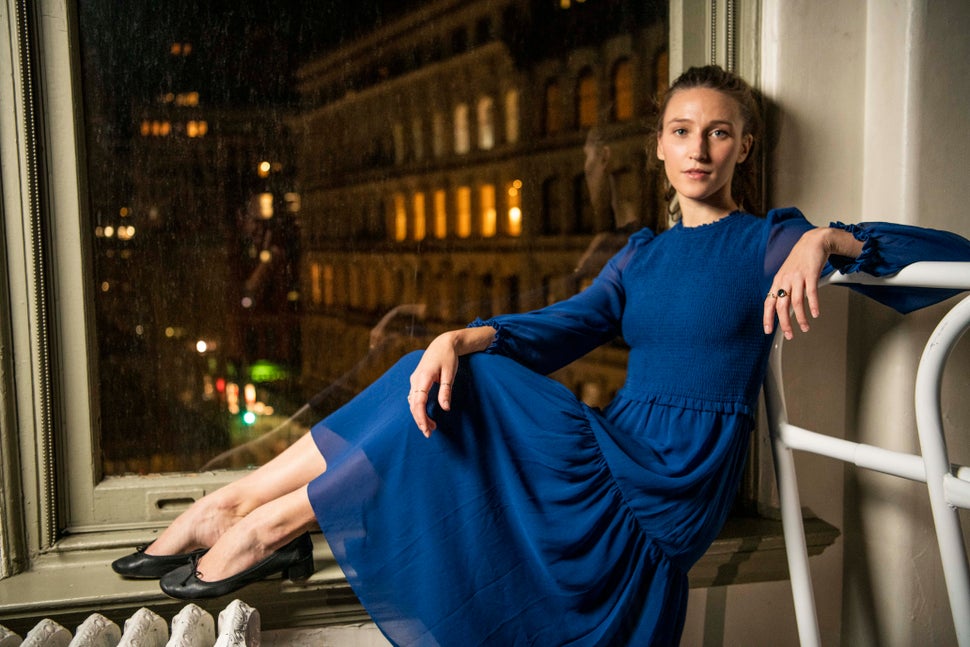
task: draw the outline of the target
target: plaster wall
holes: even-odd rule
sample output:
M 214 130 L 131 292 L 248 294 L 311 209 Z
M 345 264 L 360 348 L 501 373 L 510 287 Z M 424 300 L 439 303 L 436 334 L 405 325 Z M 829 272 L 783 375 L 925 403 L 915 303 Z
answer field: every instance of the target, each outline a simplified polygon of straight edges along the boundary
M 948 229 L 970 237 L 970 222 L 962 205 L 970 152 L 970 77 L 965 64 L 970 56 L 970 6 L 960 0 L 766 0 L 761 3 L 760 86 L 772 103 L 771 124 L 777 139 L 770 156 L 769 206 L 797 206 L 814 222 L 880 220 Z M 798 456 L 802 504 L 843 531 L 840 539 L 811 563 L 823 645 L 869 645 L 956 644 L 924 486 L 858 470 L 825 458 Z M 822 317 L 808 334 L 785 346 L 785 371 L 791 419 L 798 425 L 893 449 L 918 452 L 911 392 L 920 351 L 947 304 L 904 317 L 836 287 L 823 290 Z M 788 581 L 693 591 L 683 645 L 798 645 Z M 970 463 L 970 440 L 956 430 L 970 428 L 970 342 L 964 340 L 950 361 L 944 383 L 944 415 L 948 425 L 951 461 Z

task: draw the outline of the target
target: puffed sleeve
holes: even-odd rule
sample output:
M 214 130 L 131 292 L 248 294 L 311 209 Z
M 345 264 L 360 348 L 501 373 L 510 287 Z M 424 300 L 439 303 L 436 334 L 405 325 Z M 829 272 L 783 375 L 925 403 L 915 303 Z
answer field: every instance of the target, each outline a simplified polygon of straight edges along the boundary
M 570 298 L 535 311 L 497 316 L 486 320 L 476 319 L 470 326 L 490 326 L 496 329 L 496 335 L 486 352 L 505 355 L 544 375 L 553 372 L 621 334 L 621 319 L 625 301 L 625 292 L 622 279 L 624 269 L 638 248 L 652 240 L 653 234 L 647 229 L 630 236 L 629 241 L 605 266 L 589 287 Z
M 836 256 L 831 257 L 823 275 L 836 271 L 846 274 L 862 271 L 875 276 L 888 276 L 894 274 L 907 265 L 919 261 L 970 261 L 970 241 L 952 232 L 885 222 L 871 222 L 852 224 L 833 222 L 830 227 L 844 229 L 864 244 L 862 252 L 856 259 Z M 939 302 L 961 292 L 961 290 L 850 285 L 850 288 L 875 299 L 903 313 L 910 312 Z
M 833 222 L 829 226 L 847 231 L 863 244 L 863 250 L 857 258 L 832 256 L 822 271 L 822 277 L 838 271 L 844 274 L 863 272 L 876 276 L 890 276 L 910 264 L 920 261 L 970 261 L 970 241 L 956 234 L 945 231 L 885 222 L 870 222 L 855 224 Z M 769 236 L 765 257 L 765 279 L 768 286 L 793 246 L 804 232 L 814 227 L 795 209 L 781 209 L 769 213 Z M 934 304 L 961 292 L 959 290 L 856 285 L 847 285 L 852 289 L 904 313 Z

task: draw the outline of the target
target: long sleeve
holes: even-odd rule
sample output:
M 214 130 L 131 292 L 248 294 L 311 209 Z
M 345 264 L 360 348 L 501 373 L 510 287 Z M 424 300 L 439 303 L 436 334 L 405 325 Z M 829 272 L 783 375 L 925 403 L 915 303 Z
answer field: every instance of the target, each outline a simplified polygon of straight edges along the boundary
M 548 374 L 562 367 L 621 334 L 621 318 L 625 302 L 625 293 L 622 280 L 624 268 L 640 246 L 648 244 L 654 236 L 648 229 L 631 236 L 628 242 L 606 265 L 590 286 L 571 298 L 528 313 L 503 315 L 484 320 L 476 320 L 471 326 L 489 325 L 498 331 L 487 352 L 508 356 L 540 373 Z
M 970 241 L 954 233 L 939 230 L 885 222 L 870 222 L 855 224 L 833 222 L 829 226 L 847 231 L 864 244 L 862 252 L 856 259 L 833 256 L 823 269 L 822 276 L 827 276 L 837 271 L 847 274 L 861 271 L 876 276 L 891 276 L 906 266 L 919 261 L 970 261 Z M 812 227 L 796 209 L 784 209 L 771 212 L 768 217 L 771 225 L 765 260 L 765 277 L 767 286 L 794 245 L 803 233 Z M 848 285 L 854 290 L 904 313 L 935 304 L 960 292 L 955 290 L 879 286 Z

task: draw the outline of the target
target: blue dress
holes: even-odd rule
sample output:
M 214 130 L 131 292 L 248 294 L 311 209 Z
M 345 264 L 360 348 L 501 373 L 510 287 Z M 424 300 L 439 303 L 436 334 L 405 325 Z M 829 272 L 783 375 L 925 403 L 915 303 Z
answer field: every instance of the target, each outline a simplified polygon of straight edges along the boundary
M 409 354 L 356 398 L 315 426 L 311 432 L 329 468 L 309 485 L 309 497 L 329 545 L 360 600 L 389 640 L 400 645 L 669 645 L 678 643 L 685 616 L 689 570 L 716 537 L 731 507 L 743 469 L 771 340 L 761 329 L 763 303 L 775 272 L 801 234 L 812 227 L 795 209 L 773 211 L 765 220 L 738 211 L 713 224 L 690 229 L 679 225 L 657 236 L 646 230 L 634 234 L 589 288 L 568 300 L 531 313 L 506 315 L 471 324 L 493 326 L 498 332 L 489 350 L 461 358 L 450 413 L 428 405 L 439 427 L 429 440 L 419 434 L 405 400 L 420 353 Z M 916 260 L 970 260 L 970 242 L 953 234 L 883 223 L 845 226 L 865 245 L 859 259 L 836 259 L 825 269 L 889 274 Z M 620 334 L 630 347 L 626 384 L 604 411 L 583 405 L 565 386 L 545 376 Z M 952 291 L 882 290 L 877 296 L 903 312 L 936 302 Z

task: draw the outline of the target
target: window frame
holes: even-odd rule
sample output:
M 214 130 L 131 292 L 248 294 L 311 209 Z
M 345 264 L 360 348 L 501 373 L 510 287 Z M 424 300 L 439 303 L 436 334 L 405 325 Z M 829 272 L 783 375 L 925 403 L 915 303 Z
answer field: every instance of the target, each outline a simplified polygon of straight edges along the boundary
M 7 47 L 0 48 L 0 169 L 0 262 L 8 277 L 0 287 L 0 501 L 0 618 L 6 606 L 4 592 L 22 584 L 20 578 L 69 567 L 70 555 L 80 561 L 142 541 L 181 510 L 173 503 L 197 498 L 237 478 L 240 472 L 101 477 L 96 434 L 98 411 L 97 359 L 94 342 L 93 288 L 84 281 L 92 272 L 87 196 L 83 109 L 81 100 L 77 10 L 72 0 L 1 0 L 0 27 L 8 34 Z M 725 22 L 711 21 L 711 12 L 724 5 L 710 0 L 670 0 L 670 43 L 672 76 L 691 63 L 723 62 L 723 51 L 687 49 L 687 34 L 706 34 L 705 48 Z M 737 43 L 757 43 L 759 2 L 754 2 L 740 15 Z M 740 70 L 753 79 L 758 57 L 750 50 L 740 51 Z M 433 155 L 441 155 L 447 131 L 439 133 L 432 122 Z M 121 589 L 125 584 L 105 569 L 106 586 Z M 97 587 L 91 587 L 88 603 L 99 595 Z M 459 221 L 452 228 L 461 237 Z

